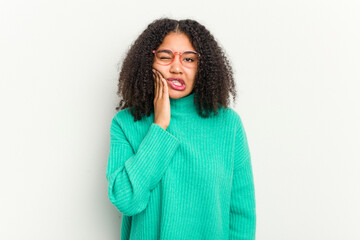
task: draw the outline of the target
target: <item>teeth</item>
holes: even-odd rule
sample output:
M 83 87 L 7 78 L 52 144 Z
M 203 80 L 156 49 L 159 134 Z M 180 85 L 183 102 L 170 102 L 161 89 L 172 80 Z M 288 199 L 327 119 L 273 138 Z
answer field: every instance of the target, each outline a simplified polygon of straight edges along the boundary
M 180 86 L 181 86 L 183 85 L 179 82 L 177 81 L 172 81 L 175 85 Z

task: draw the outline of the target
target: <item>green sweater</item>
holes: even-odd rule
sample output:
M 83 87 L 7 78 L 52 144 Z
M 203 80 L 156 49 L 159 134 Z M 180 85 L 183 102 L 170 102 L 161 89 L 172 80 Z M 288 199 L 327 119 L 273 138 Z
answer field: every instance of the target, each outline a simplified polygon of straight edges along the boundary
M 221 108 L 217 116 L 213 115 L 209 118 L 203 118 L 198 115 L 194 101 L 194 93 L 179 99 L 170 98 L 171 118 L 167 131 L 154 123 L 154 113 L 135 122 L 128 108 L 117 112 L 112 120 L 110 131 L 110 148 L 106 174 L 109 199 L 123 215 L 121 227 L 121 240 L 151 240 L 155 239 L 170 240 L 188 240 L 255 239 L 256 219 L 254 186 L 250 154 L 245 131 L 239 115 L 230 108 Z

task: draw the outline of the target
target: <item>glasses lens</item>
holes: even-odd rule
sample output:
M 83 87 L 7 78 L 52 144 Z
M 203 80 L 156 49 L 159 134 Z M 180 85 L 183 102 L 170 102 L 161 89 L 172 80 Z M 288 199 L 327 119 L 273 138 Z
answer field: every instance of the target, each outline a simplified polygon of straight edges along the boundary
M 192 68 L 190 67 L 195 67 L 197 64 L 199 60 L 197 53 L 193 52 L 184 52 L 182 55 L 181 59 L 184 66 L 188 67 Z
M 171 63 L 172 59 L 173 59 L 173 55 L 171 51 L 165 50 L 161 50 L 156 52 L 156 56 L 160 64 L 167 64 Z
M 198 53 L 190 51 L 185 51 L 187 52 L 182 53 L 181 58 L 181 63 L 186 67 L 192 68 L 197 66 L 199 59 Z M 167 50 L 158 50 L 160 51 L 156 51 L 156 57 L 159 64 L 161 64 L 165 65 L 169 64 L 173 61 L 174 55 L 171 51 Z

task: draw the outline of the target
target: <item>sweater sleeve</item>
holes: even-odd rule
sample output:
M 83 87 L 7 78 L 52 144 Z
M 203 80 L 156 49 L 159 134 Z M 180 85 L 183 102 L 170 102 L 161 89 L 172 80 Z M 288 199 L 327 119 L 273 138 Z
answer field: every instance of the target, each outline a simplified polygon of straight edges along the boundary
M 110 149 L 106 173 L 106 177 L 108 182 L 108 195 L 110 200 L 116 207 L 119 211 L 125 215 L 131 216 L 139 213 L 145 209 L 149 200 L 151 191 L 158 183 L 161 179 L 179 145 L 179 140 L 170 133 L 155 123 L 151 124 L 147 133 L 140 144 L 135 154 L 132 147 L 129 143 L 115 115 L 111 124 L 110 133 Z
M 245 240 L 255 240 L 256 221 L 255 194 L 251 160 L 246 134 L 240 119 L 240 123 L 236 132 L 234 159 L 234 173 L 231 193 L 230 212 L 230 239 Z

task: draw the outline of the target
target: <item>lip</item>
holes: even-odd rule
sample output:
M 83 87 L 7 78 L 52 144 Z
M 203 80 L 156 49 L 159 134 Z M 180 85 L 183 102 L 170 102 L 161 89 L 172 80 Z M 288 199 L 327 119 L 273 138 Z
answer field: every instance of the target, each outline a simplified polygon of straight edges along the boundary
M 167 78 L 168 81 L 177 81 L 183 84 L 184 86 L 185 84 L 185 83 L 183 79 L 179 78 Z

